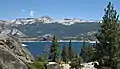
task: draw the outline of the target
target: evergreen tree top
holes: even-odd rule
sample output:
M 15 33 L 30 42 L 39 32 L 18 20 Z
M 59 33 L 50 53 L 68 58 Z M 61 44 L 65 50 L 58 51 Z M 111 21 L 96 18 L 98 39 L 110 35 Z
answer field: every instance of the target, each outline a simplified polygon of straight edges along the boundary
M 110 1 L 109 4 L 108 4 L 106 9 L 104 9 L 105 13 L 105 15 L 103 17 L 103 23 L 109 22 L 109 23 L 113 21 L 117 22 L 119 17 L 119 15 L 117 15 L 117 11 L 113 8 L 115 7 L 113 5 Z

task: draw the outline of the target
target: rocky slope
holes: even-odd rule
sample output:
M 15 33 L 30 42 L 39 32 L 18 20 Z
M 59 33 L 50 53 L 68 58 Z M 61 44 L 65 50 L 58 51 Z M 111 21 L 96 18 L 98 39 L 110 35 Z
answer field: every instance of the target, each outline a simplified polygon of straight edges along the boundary
M 28 69 L 28 68 L 27 64 L 32 63 L 33 60 L 34 62 L 34 59 L 30 52 L 24 47 L 21 46 L 21 43 L 19 39 L 15 37 L 11 37 L 7 35 L 3 34 L 0 34 L 0 69 Z
M 17 24 L 12 24 L 15 22 L 8 21 L 0 20 L 0 33 L 5 34 L 15 35 L 20 36 L 25 36 L 25 34 L 24 34 L 20 31 L 17 29 Z

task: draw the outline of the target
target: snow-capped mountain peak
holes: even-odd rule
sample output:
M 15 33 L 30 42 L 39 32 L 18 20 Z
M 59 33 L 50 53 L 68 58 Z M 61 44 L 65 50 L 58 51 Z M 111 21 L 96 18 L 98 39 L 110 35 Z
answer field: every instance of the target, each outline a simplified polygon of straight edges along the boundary
M 92 22 L 99 22 L 95 20 L 85 20 L 77 18 L 67 18 L 60 20 L 53 20 L 51 17 L 47 16 L 41 16 L 43 17 L 35 18 L 18 18 L 14 20 L 4 21 L 6 20 L 0 20 L 0 23 L 13 24 L 13 26 L 16 25 L 23 25 L 27 24 L 40 23 L 58 23 L 64 25 L 69 25 L 67 26 L 77 23 L 82 23 L 89 22 L 87 23 Z

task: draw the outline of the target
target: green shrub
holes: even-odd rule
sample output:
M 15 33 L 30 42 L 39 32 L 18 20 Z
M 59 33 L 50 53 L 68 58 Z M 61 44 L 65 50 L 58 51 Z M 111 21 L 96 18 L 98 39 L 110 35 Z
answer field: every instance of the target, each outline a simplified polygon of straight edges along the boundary
M 45 64 L 47 63 L 43 62 L 35 61 L 34 63 L 29 65 L 29 69 L 45 69 Z
M 80 69 L 78 68 L 84 67 L 80 64 L 84 61 L 83 60 L 81 57 L 76 58 L 72 59 L 71 63 L 70 64 L 71 68 Z

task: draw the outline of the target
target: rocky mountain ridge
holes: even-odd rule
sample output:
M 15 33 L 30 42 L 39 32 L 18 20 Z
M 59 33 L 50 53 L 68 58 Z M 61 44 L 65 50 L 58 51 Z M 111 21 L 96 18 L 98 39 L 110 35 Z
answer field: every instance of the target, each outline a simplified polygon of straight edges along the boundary
M 53 20 L 51 17 L 47 16 L 43 16 L 39 18 L 20 18 L 13 20 L 0 20 L 0 23 L 9 24 L 23 24 L 21 25 L 29 24 L 38 23 L 36 22 L 43 23 L 59 23 L 63 25 L 71 25 L 77 23 L 83 23 L 88 22 L 89 23 L 93 22 L 97 22 L 98 24 L 99 20 L 85 20 L 77 18 L 66 18 L 62 20 Z
M 62 20 L 53 20 L 51 17 L 45 16 L 38 18 L 20 18 L 13 20 L 0 20 L 0 33 L 3 33 L 17 36 L 22 37 L 26 37 L 26 36 L 30 37 L 37 36 L 42 36 L 47 34 L 56 35 L 59 37 L 66 37 L 66 36 L 68 37 L 75 36 L 86 33 L 96 31 L 97 28 L 98 30 L 99 21 L 93 20 L 91 20 L 89 21 L 76 18 L 70 19 L 71 18 L 66 18 Z M 78 32 L 75 32 L 76 31 Z M 31 33 L 32 32 L 34 33 Z M 72 32 L 74 33 L 71 33 Z M 80 32 L 82 33 L 79 33 Z

